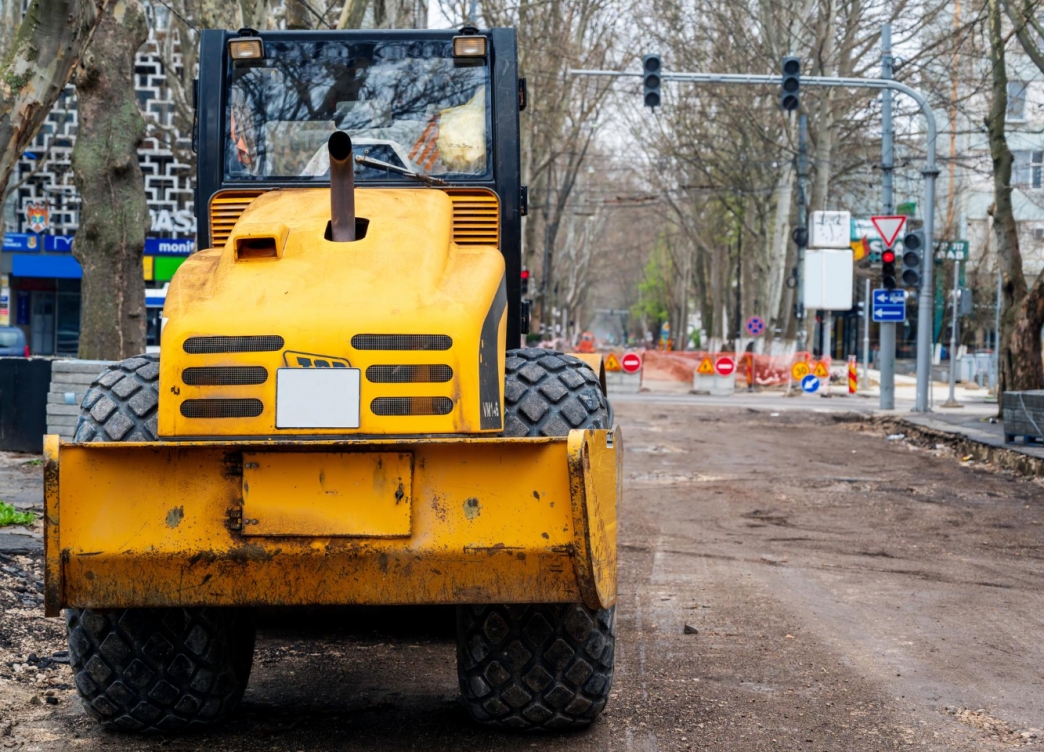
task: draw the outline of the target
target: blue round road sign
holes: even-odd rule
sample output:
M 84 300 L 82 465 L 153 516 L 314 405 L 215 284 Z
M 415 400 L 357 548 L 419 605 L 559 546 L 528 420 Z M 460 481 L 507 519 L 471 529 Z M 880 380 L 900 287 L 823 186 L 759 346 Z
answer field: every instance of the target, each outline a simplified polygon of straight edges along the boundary
M 820 378 L 810 374 L 801 379 L 801 387 L 804 392 L 809 393 L 814 393 L 820 388 Z
M 746 322 L 745 326 L 747 333 L 751 336 L 759 336 L 764 332 L 765 326 L 764 320 L 758 316 L 751 316 Z

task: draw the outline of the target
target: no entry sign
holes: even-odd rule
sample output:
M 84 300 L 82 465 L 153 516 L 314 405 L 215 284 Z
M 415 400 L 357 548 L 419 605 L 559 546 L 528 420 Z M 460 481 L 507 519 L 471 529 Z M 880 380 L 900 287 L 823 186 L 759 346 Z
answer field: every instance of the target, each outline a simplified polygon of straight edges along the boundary
M 726 356 L 722 356 L 715 361 L 715 371 L 721 376 L 730 376 L 735 372 L 736 366 L 736 362 L 732 357 Z
M 624 354 L 621 360 L 621 365 L 624 372 L 629 373 L 636 373 L 642 368 L 642 357 L 637 353 L 633 352 L 629 352 Z

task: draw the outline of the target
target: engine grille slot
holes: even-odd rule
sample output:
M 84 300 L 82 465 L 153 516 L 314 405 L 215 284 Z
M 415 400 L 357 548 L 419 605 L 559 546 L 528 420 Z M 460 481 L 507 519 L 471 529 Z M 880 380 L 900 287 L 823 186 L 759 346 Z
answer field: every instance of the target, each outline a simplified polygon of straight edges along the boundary
M 187 418 L 252 418 L 260 416 L 263 410 L 263 403 L 257 399 L 190 399 L 182 402 L 180 406 L 180 413 Z
M 366 379 L 373 383 L 444 383 L 452 380 L 453 370 L 449 365 L 376 365 L 366 368 Z
M 370 406 L 372 413 L 379 416 L 412 416 L 435 415 L 447 415 L 452 411 L 453 405 L 452 400 L 446 397 L 381 397 L 373 399 Z
M 249 352 L 271 352 L 281 350 L 284 344 L 283 337 L 276 335 L 251 335 L 247 336 L 217 336 L 191 337 L 185 340 L 183 347 L 186 353 L 195 354 L 230 353 Z
M 499 199 L 493 192 L 484 190 L 451 190 L 447 190 L 453 204 L 453 241 L 461 245 L 488 245 L 499 246 Z
M 232 191 L 224 191 L 215 195 L 210 202 L 210 248 L 220 248 L 224 247 L 232 230 L 242 214 L 252 201 L 263 193 L 263 190 L 236 190 Z
M 449 350 L 452 345 L 452 339 L 447 335 L 397 334 L 359 334 L 352 337 L 351 346 L 357 350 L 400 351 L 442 351 Z
M 190 367 L 183 370 L 182 379 L 185 384 L 194 386 L 209 385 L 255 385 L 264 383 L 268 377 L 268 372 L 266 368 L 259 366 L 233 366 L 231 367 Z

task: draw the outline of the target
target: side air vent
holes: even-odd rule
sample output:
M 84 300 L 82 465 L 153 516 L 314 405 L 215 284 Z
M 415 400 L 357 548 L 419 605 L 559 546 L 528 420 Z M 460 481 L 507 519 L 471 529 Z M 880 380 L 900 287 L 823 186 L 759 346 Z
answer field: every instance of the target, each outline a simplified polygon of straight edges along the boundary
M 451 380 L 453 373 L 452 368 L 447 365 L 378 365 L 368 367 L 366 371 L 367 380 L 373 383 L 443 383 Z
M 215 195 L 210 202 L 210 248 L 220 248 L 224 247 L 232 230 L 245 210 L 253 200 L 262 194 L 264 190 L 237 190 L 233 191 L 224 191 Z
M 359 334 L 352 337 L 351 342 L 352 347 L 357 350 L 402 351 L 442 351 L 449 350 L 452 345 L 452 338 L 446 335 L 405 335 Z
M 256 366 L 246 366 L 242 367 L 192 367 L 184 369 L 182 373 L 182 379 L 185 384 L 194 386 L 209 385 L 255 385 L 264 383 L 268 376 L 268 371 L 264 367 Z
M 190 399 L 182 402 L 180 406 L 180 413 L 187 418 L 251 418 L 260 416 L 263 410 L 263 403 L 257 399 Z
M 281 350 L 284 344 L 283 337 L 275 335 L 263 335 L 261 336 L 222 336 L 190 337 L 184 343 L 185 353 L 193 354 L 233 353 L 244 352 L 271 352 Z
M 499 245 L 499 200 L 494 192 L 483 190 L 452 190 L 447 190 L 453 204 L 453 241 L 461 245 Z
M 371 411 L 377 416 L 412 416 L 435 415 L 447 415 L 452 411 L 453 405 L 452 400 L 446 397 L 383 397 L 372 400 L 371 405 Z

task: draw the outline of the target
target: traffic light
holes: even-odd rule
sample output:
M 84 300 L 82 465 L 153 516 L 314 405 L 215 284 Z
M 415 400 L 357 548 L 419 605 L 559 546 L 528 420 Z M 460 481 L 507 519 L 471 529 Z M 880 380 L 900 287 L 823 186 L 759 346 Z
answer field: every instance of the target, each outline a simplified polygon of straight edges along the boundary
M 901 279 L 904 287 L 916 288 L 920 287 L 921 277 L 922 256 L 924 247 L 924 239 L 923 230 L 915 230 L 906 234 L 903 239 L 903 248 Z
M 793 111 L 798 109 L 800 104 L 799 97 L 801 66 L 800 58 L 792 56 L 782 58 L 782 77 L 780 99 L 781 107 L 787 111 Z
M 659 107 L 661 103 L 661 94 L 660 90 L 661 80 L 661 58 L 658 54 L 643 55 L 643 94 L 645 107 L 654 108 Z
M 530 274 L 529 270 L 525 269 L 522 269 L 521 274 L 521 293 L 524 297 L 524 295 L 528 294 L 528 290 Z
M 896 269 L 896 255 L 894 249 L 888 248 L 883 251 L 881 255 L 882 267 L 882 279 L 883 287 L 888 290 L 893 290 L 897 288 Z

